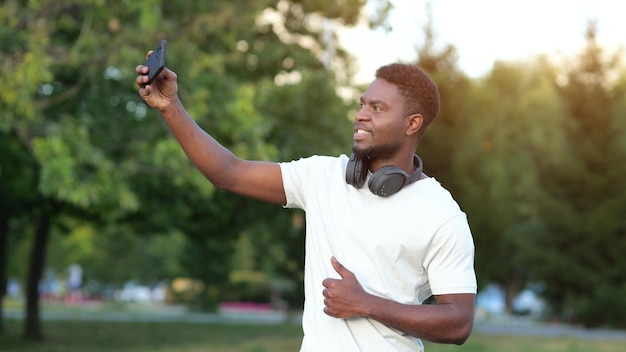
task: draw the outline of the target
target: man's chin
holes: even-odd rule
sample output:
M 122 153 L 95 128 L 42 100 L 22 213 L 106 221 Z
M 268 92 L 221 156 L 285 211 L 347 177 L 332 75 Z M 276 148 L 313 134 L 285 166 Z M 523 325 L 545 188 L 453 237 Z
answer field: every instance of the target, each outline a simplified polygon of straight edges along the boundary
M 377 160 L 389 160 L 395 156 L 399 149 L 398 145 L 387 144 L 383 145 L 365 147 L 355 144 L 352 149 L 352 152 L 358 157 L 362 159 Z
M 354 145 L 352 149 L 352 153 L 356 156 L 362 159 L 363 159 L 367 158 L 369 153 L 367 149 L 364 149 L 355 145 Z

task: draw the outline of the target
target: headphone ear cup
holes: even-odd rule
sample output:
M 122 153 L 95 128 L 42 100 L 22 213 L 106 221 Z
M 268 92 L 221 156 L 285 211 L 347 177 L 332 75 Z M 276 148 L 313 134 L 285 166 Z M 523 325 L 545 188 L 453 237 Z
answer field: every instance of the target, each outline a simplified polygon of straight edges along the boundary
M 384 197 L 390 196 L 398 192 L 405 184 L 408 176 L 403 170 L 395 166 L 390 165 L 388 166 L 384 166 L 377 170 L 371 177 L 368 183 L 369 188 L 371 192 L 379 196 Z
M 352 152 L 346 170 L 346 182 L 351 185 L 357 188 L 361 188 L 364 184 L 367 177 L 367 167 L 366 163 L 362 159 L 358 157 Z

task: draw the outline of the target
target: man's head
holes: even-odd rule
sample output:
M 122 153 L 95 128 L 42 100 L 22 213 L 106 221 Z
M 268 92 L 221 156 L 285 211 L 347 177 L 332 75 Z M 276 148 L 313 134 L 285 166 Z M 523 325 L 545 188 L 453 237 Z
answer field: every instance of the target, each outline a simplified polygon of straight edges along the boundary
M 400 92 L 405 97 L 404 114 L 407 116 L 413 114 L 419 114 L 423 116 L 423 120 L 419 135 L 421 139 L 426 129 L 438 115 L 440 108 L 440 99 L 438 89 L 436 85 L 432 80 L 422 69 L 415 65 L 393 63 L 379 68 L 376 72 L 376 78 L 383 79 L 397 86 Z
M 360 99 L 360 109 L 355 116 L 354 127 L 354 139 L 353 152 L 361 159 L 367 158 L 372 170 L 382 165 L 404 165 L 408 169 L 413 168 L 413 155 L 418 144 L 427 127 L 436 117 L 439 111 L 439 94 L 436 86 L 426 73 L 416 66 L 401 64 L 391 64 L 377 69 L 376 78 L 369 86 Z

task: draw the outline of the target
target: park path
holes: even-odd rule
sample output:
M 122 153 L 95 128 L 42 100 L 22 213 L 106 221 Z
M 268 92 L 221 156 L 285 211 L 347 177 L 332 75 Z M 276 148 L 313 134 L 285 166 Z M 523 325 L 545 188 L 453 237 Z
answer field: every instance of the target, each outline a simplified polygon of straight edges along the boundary
M 40 313 L 43 320 L 64 320 L 87 321 L 128 322 L 172 322 L 203 323 L 208 324 L 212 323 L 253 324 L 277 324 L 289 322 L 290 318 L 283 312 L 275 311 L 254 312 L 246 311 L 228 311 L 217 313 L 191 313 L 181 309 L 156 309 L 154 310 L 132 311 L 125 312 L 123 311 L 103 311 L 99 310 L 95 311 L 85 310 L 59 310 L 43 311 Z M 24 311 L 15 309 L 8 309 L 3 312 L 3 316 L 8 319 L 24 319 Z M 297 323 L 301 322 L 297 317 L 290 319 Z
M 285 312 L 277 311 L 256 312 L 231 310 L 218 313 L 192 313 L 181 310 L 153 310 L 155 311 L 127 312 L 79 311 L 41 311 L 41 318 L 45 320 L 98 321 L 119 322 L 174 322 L 212 324 L 280 324 L 289 322 L 299 324 L 300 316 L 289 317 Z M 507 335 L 537 337 L 570 337 L 606 340 L 626 340 L 626 330 L 596 329 L 590 329 L 562 324 L 536 323 L 528 319 L 499 317 L 495 319 L 485 320 L 476 320 L 473 331 L 491 335 Z M 7 319 L 24 319 L 23 311 L 10 309 L 3 312 L 3 316 Z
M 491 335 L 506 335 L 536 337 L 572 337 L 589 339 L 608 340 L 622 340 L 626 341 L 626 330 L 598 329 L 589 329 L 581 327 L 562 324 L 538 323 L 527 322 L 517 323 L 513 322 L 504 324 L 492 321 L 476 322 L 474 326 L 474 331 Z

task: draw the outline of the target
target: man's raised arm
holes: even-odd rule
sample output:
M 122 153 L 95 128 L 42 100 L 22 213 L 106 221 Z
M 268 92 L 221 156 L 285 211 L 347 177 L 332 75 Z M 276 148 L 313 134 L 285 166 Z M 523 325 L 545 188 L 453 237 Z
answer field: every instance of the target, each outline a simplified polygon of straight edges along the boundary
M 187 112 L 178 97 L 177 92 L 177 75 L 166 67 L 150 85 L 145 85 L 148 81 L 148 66 L 138 65 L 136 69 L 137 75 L 136 82 L 139 87 L 139 94 L 148 105 L 159 111 L 186 154 L 200 172 L 218 188 L 249 197 L 276 204 L 285 204 L 286 200 L 280 167 L 277 163 L 260 161 L 249 161 L 238 158 L 232 152 L 221 145 L 210 135 L 200 128 Z M 152 54 L 151 50 L 148 55 Z

